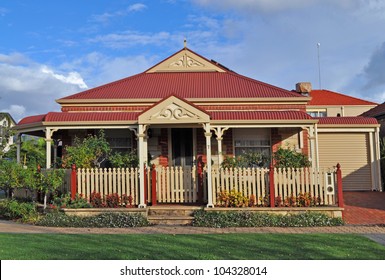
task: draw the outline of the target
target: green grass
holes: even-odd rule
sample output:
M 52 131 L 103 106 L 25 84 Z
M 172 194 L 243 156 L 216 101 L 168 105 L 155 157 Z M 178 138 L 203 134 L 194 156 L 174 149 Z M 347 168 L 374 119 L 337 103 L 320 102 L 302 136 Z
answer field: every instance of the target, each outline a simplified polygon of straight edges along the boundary
M 168 235 L 162 234 L 140 235 L 134 234 L 130 235 L 64 234 L 8 234 L 2 233 L 0 237 L 0 259 L 15 260 L 111 260 L 128 259 L 151 260 L 194 260 L 231 259 L 240 260 L 244 259 L 307 260 L 314 259 L 318 260 L 355 259 L 363 260 L 370 259 L 385 259 L 385 247 L 378 244 L 362 236 L 346 234 L 220 234 Z

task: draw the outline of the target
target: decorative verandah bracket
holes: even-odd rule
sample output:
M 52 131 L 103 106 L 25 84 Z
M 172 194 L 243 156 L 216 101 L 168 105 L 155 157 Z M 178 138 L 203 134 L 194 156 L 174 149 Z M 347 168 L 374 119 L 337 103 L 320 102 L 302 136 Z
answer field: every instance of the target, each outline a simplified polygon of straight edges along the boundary
M 54 132 L 58 131 L 58 129 L 56 128 L 48 128 L 48 126 L 45 130 L 46 151 L 46 169 L 50 169 L 51 167 L 51 155 L 52 137 Z
M 302 129 L 305 129 L 308 133 L 308 138 L 310 146 L 310 154 L 309 158 L 312 164 L 313 169 L 314 168 L 318 168 L 319 170 L 319 161 L 318 142 L 318 128 L 317 124 L 313 124 L 315 125 L 307 126 L 303 126 Z
M 230 128 L 228 127 L 223 127 L 220 126 L 216 127 L 212 127 L 211 130 L 213 130 L 217 137 L 216 138 L 218 142 L 218 155 L 219 165 L 220 167 L 223 161 L 223 148 L 222 143 L 224 132 Z

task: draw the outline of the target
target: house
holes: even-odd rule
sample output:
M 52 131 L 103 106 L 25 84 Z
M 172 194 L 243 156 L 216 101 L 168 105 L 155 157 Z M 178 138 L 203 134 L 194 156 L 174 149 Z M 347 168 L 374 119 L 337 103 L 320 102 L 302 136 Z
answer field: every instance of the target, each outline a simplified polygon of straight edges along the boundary
M 365 117 L 369 117 L 376 118 L 380 125 L 381 125 L 380 130 L 380 137 L 383 139 L 385 136 L 385 103 L 383 103 L 369 110 L 362 113 L 361 116 Z
M 371 102 L 339 93 L 322 89 L 324 90 L 313 90 L 308 94 L 312 98 L 306 108 L 308 114 L 320 120 L 318 124 L 319 154 L 320 167 L 326 167 L 336 161 L 340 163 L 344 170 L 344 190 L 356 191 L 371 190 L 380 190 L 382 186 L 375 187 L 373 184 L 375 178 L 369 179 L 370 176 L 378 176 L 377 171 L 374 171 L 377 157 L 378 150 L 372 148 L 378 146 L 378 133 L 373 131 L 379 127 L 369 129 L 371 132 L 366 131 L 367 129 L 362 127 L 363 119 L 356 123 L 362 114 L 367 111 L 377 107 L 377 103 Z M 374 119 L 365 119 L 370 123 Z
M 179 51 L 142 73 L 56 100 L 61 105 L 61 112 L 51 112 L 41 115 L 27 117 L 21 120 L 16 127 L 18 134 L 30 134 L 45 137 L 48 152 L 54 144 L 61 140 L 63 146 L 70 145 L 75 136 L 81 137 L 103 128 L 113 148 L 121 150 L 130 150 L 137 149 L 139 153 L 139 187 L 140 191 L 139 207 L 145 207 L 147 200 L 145 166 L 181 167 L 185 170 L 204 165 L 207 175 L 206 186 L 203 190 L 207 198 L 207 205 L 212 206 L 216 196 L 210 191 L 216 175 L 211 171 L 221 165 L 225 156 L 234 156 L 247 152 L 259 152 L 270 158 L 279 147 L 290 148 L 309 156 L 313 168 L 334 168 L 339 161 L 342 165 L 344 190 L 381 190 L 381 181 L 379 173 L 378 123 L 375 119 L 354 116 L 344 117 L 312 117 L 307 111 L 325 109 L 313 103 L 318 92 L 309 90 L 309 84 L 301 83 L 297 86 L 298 91 L 290 91 L 243 76 L 212 60 L 207 59 L 185 47 Z M 180 176 L 174 180 L 189 181 L 192 185 L 196 184 L 195 173 L 171 169 L 172 174 L 179 172 Z M 51 153 L 47 153 L 47 169 L 52 163 Z M 366 107 L 374 106 L 375 104 L 364 103 Z M 197 202 L 195 191 L 192 202 Z M 167 176 L 166 182 L 173 181 Z M 148 163 L 148 154 L 151 159 Z
M 312 99 L 307 106 L 307 113 L 314 117 L 339 117 L 358 116 L 367 111 L 379 105 L 376 103 L 364 100 L 346 95 L 328 90 L 323 89 L 321 90 L 312 90 L 309 95 Z
M 0 155 L 8 151 L 10 147 L 13 143 L 13 135 L 10 134 L 10 129 L 16 125 L 15 121 L 9 113 L 1 112 L 0 113 Z

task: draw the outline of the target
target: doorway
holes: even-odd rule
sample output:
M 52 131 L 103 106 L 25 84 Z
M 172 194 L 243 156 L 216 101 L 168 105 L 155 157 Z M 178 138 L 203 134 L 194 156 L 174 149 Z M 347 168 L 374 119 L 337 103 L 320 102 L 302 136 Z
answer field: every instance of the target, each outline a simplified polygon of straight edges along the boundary
M 193 128 L 171 128 L 172 148 L 172 162 L 173 166 L 190 167 L 193 165 Z

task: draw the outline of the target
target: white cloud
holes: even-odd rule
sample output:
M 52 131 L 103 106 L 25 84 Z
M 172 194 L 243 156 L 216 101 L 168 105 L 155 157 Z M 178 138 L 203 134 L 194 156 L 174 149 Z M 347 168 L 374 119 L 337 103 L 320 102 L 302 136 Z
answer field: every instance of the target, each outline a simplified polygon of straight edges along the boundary
M 130 47 L 140 45 L 163 45 L 167 43 L 171 38 L 171 34 L 167 32 L 151 33 L 144 33 L 133 31 L 125 31 L 125 32 L 106 34 L 108 35 L 101 35 L 94 38 L 89 39 L 88 42 L 93 43 L 102 43 L 106 47 L 114 49 L 118 49 Z
M 0 16 L 4 16 L 10 11 L 8 9 L 1 7 L 0 8 Z
M 67 76 L 60 74 L 53 73 L 55 72 L 46 66 L 42 66 L 41 68 L 41 72 L 49 75 L 55 78 L 60 81 L 64 82 L 64 83 L 76 85 L 81 89 L 87 89 L 88 87 L 85 83 L 83 79 L 78 72 L 69 72 Z
M 136 12 L 141 11 L 147 8 L 147 6 L 141 3 L 136 3 L 134 4 L 129 6 L 127 9 L 128 12 Z
M 51 111 L 55 111 L 59 109 L 58 103 L 56 105 L 55 99 L 84 90 L 86 85 L 82 77 L 79 73 L 73 71 L 65 72 L 34 62 L 24 55 L 15 53 L 10 55 L 0 54 L 0 108 L 13 114 L 16 114 L 15 118 L 22 117 L 26 115 L 42 114 Z
M 109 22 L 111 18 L 118 17 L 124 17 L 130 14 L 130 13 L 139 12 L 147 8 L 148 7 L 144 4 L 140 3 L 136 3 L 129 6 L 125 9 L 112 12 L 108 12 L 101 14 L 96 14 L 92 15 L 90 21 L 93 22 L 105 23 Z
M 142 55 L 134 56 L 114 57 L 108 56 L 98 52 L 94 52 L 73 61 L 68 61 L 60 67 L 69 71 L 76 69 L 82 73 L 82 75 L 92 87 L 115 81 L 141 72 L 149 68 L 156 63 L 159 62 L 160 57 L 149 57 Z
M 366 9 L 368 8 L 373 9 L 384 8 L 384 5 L 381 1 L 375 0 L 303 0 L 231 0 L 190 0 L 199 5 L 219 9 L 231 10 L 236 9 L 236 10 L 248 13 L 253 13 L 257 11 L 270 13 L 291 10 L 302 9 L 319 4 L 337 7 L 338 8 L 349 9 L 362 8 Z
M 25 106 L 12 104 L 7 108 L 0 109 L 0 112 L 5 112 L 9 113 L 16 121 L 20 120 L 25 114 L 26 110 Z

